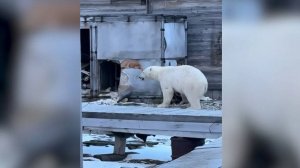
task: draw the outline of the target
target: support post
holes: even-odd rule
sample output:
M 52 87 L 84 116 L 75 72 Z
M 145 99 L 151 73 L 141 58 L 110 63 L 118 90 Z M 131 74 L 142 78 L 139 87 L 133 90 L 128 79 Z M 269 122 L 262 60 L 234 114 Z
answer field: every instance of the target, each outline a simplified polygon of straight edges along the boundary
M 97 39 L 98 33 L 97 26 L 91 26 L 90 29 L 91 52 L 90 59 L 90 78 L 91 96 L 93 97 L 97 97 L 99 93 L 100 87 L 100 78 L 99 65 L 97 57 Z
M 115 138 L 114 153 L 115 154 L 119 155 L 123 155 L 125 154 L 126 142 L 126 137 L 121 135 L 120 137 L 120 135 L 116 135 Z

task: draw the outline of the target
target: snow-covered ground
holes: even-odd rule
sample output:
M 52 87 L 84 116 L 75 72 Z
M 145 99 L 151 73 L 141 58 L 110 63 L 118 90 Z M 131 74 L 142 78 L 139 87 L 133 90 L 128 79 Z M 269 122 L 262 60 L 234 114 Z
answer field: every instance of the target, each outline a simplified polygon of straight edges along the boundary
M 93 157 L 93 155 L 104 154 L 111 154 L 113 151 L 113 145 L 99 146 L 83 146 L 83 154 L 87 155 L 91 155 L 91 157 L 83 157 L 83 168 L 95 168 L 99 167 L 104 168 L 144 168 L 154 166 L 155 164 L 130 163 L 127 163 L 133 160 L 147 159 L 161 161 L 166 162 L 171 160 L 171 152 L 170 137 L 166 136 L 160 136 L 158 135 L 154 137 L 150 135 L 147 139 L 148 142 L 158 142 L 158 144 L 153 146 L 142 146 L 139 148 L 130 150 L 126 146 L 126 152 L 132 153 L 127 156 L 123 161 L 114 162 L 102 161 Z M 87 134 L 83 134 L 82 138 L 84 142 L 92 140 L 110 141 L 114 141 L 114 138 L 106 135 Z M 127 143 L 135 142 L 140 141 L 141 144 L 143 141 L 135 137 L 131 137 L 127 139 Z
M 126 152 L 132 153 L 127 156 L 123 161 L 115 161 L 117 162 L 109 161 L 102 161 L 98 159 L 93 157 L 94 155 L 105 154 L 111 154 L 113 151 L 113 145 L 99 146 L 83 146 L 83 154 L 85 155 L 83 158 L 83 168 L 147 168 L 155 166 L 157 164 L 145 163 L 140 163 L 144 160 L 153 160 L 159 162 L 159 161 L 163 162 L 167 162 L 172 160 L 171 155 L 171 143 L 170 138 L 172 137 L 166 136 L 157 135 L 155 137 L 150 135 L 147 139 L 147 142 L 158 142 L 158 145 L 149 146 L 145 145 L 140 147 L 136 149 L 130 149 L 126 147 Z M 102 141 L 113 142 L 114 138 L 106 135 L 88 134 L 84 133 L 82 137 L 84 142 L 92 140 L 98 140 Z M 143 142 L 139 138 L 133 137 L 127 138 L 127 143 L 132 143 Z M 205 144 L 209 144 L 215 140 L 210 139 L 206 139 Z M 139 163 L 130 163 L 133 162 L 137 162 L 138 159 Z M 89 154 L 91 156 L 85 156 Z

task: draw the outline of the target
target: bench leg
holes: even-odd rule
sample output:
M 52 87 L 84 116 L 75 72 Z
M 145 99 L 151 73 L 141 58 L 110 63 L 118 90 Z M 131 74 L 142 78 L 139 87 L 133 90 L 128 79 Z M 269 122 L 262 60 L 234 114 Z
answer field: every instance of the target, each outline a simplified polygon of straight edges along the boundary
M 117 136 L 116 134 L 115 138 L 114 153 L 115 154 L 119 155 L 123 155 L 125 154 L 126 142 L 126 137 L 124 136 Z

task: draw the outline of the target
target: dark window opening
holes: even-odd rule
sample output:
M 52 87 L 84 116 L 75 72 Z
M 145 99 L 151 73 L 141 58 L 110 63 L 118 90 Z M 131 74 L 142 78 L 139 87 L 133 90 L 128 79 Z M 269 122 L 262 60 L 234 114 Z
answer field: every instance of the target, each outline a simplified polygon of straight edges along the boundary
M 117 91 L 119 86 L 120 78 L 121 67 L 119 63 L 116 63 L 112 61 L 100 61 L 100 88 L 102 91 L 107 90 L 113 91 Z
M 90 30 L 88 29 L 81 29 L 80 32 L 80 37 L 81 55 L 81 72 L 82 70 L 81 76 L 82 88 L 85 89 L 89 88 L 90 82 L 90 77 L 88 73 L 90 72 Z
M 90 61 L 90 30 L 88 29 L 82 29 L 80 30 L 80 34 L 81 50 L 81 63 L 84 64 L 88 64 Z

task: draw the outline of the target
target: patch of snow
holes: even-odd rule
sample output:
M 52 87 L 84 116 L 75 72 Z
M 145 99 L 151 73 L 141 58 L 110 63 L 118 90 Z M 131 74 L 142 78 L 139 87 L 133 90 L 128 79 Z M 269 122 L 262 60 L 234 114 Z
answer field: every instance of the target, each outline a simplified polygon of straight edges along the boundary
M 204 95 L 200 100 L 206 101 L 210 101 L 213 100 L 209 97 L 206 97 Z
M 86 147 L 88 146 L 83 146 L 83 153 L 86 154 L 96 155 L 101 154 L 109 154 L 113 152 L 113 146 L 109 145 L 107 146 L 92 146 Z
M 103 99 L 96 101 L 97 104 L 104 105 L 112 105 L 117 104 L 117 100 L 113 99 Z
M 151 136 L 147 137 L 147 141 L 159 142 L 160 143 L 166 145 L 171 146 L 171 142 L 170 138 L 171 138 L 170 136 L 158 135 L 154 136 Z
M 169 136 L 163 136 L 158 135 L 154 136 L 149 136 L 147 139 L 148 142 L 160 142 L 152 147 L 147 146 L 143 146 L 140 148 L 130 150 L 126 146 L 126 152 L 133 152 L 133 154 L 129 154 L 123 161 L 117 162 L 102 161 L 92 157 L 84 157 L 83 162 L 83 168 L 95 168 L 99 167 L 104 168 L 121 168 L 119 167 L 126 168 L 146 168 L 154 165 L 153 164 L 133 163 L 127 163 L 127 161 L 134 159 L 148 159 L 164 161 L 168 161 L 172 160 L 171 157 L 171 144 Z M 83 153 L 92 155 L 105 154 L 109 154 L 113 152 L 113 145 L 108 145 L 106 146 L 83 146 Z M 88 134 L 82 134 L 82 138 L 83 142 L 93 140 L 109 141 L 113 141 L 114 138 L 106 135 Z M 142 141 L 135 137 L 129 137 L 126 141 L 129 143 L 133 141 Z
M 168 161 L 172 160 L 171 155 L 171 146 L 160 144 L 159 144 L 152 147 L 143 147 L 139 149 L 129 150 L 126 147 L 126 152 L 137 152 L 137 154 L 129 154 L 125 160 L 138 159 L 148 159 L 164 161 Z
M 82 140 L 83 142 L 92 140 L 96 140 L 109 141 L 114 141 L 113 137 L 108 136 L 106 135 L 90 134 L 83 133 L 82 136 Z
M 100 99 L 96 101 L 90 102 L 84 102 L 83 101 L 82 106 L 89 104 L 93 104 L 104 105 L 113 105 L 117 104 L 117 98 L 113 98 L 111 99 Z
M 150 166 L 152 166 L 148 164 L 134 163 L 127 163 L 123 162 L 125 163 L 113 162 L 103 162 L 99 160 L 96 159 L 92 161 L 84 161 L 83 164 L 83 168 L 146 168 Z

